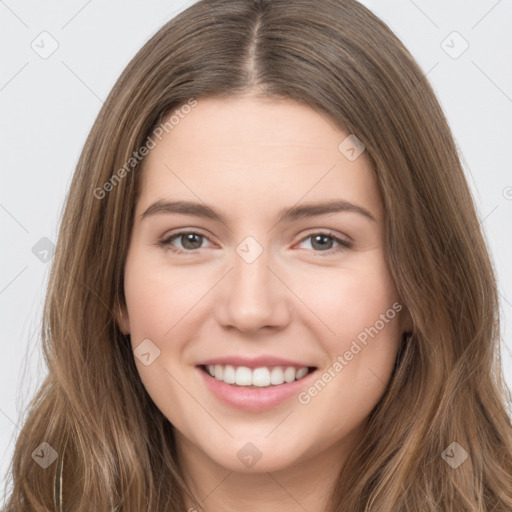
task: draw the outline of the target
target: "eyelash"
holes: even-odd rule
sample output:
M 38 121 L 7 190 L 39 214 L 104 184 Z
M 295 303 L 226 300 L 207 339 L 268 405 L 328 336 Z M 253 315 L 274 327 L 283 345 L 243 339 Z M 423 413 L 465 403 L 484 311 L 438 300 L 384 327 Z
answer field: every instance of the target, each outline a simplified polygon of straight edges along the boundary
M 312 251 L 323 257 L 336 254 L 352 247 L 353 243 L 335 236 L 331 231 L 320 231 L 309 234 L 298 242 L 301 243 L 315 236 L 321 236 L 330 238 L 339 244 L 339 246 L 335 248 L 322 251 Z M 189 250 L 184 250 L 178 249 L 170 245 L 172 241 L 181 237 L 187 234 L 193 234 L 207 240 L 207 236 L 195 231 L 191 230 L 189 231 L 181 231 L 173 234 L 165 238 L 158 242 L 159 246 L 176 254 L 195 254 L 201 249 Z

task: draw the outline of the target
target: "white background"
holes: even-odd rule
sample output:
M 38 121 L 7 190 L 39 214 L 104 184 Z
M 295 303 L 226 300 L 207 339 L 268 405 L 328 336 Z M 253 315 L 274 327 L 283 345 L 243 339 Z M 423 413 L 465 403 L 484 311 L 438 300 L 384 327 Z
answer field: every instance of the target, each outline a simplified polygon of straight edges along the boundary
M 84 142 L 103 101 L 121 72 L 142 45 L 168 20 L 192 2 L 161 0 L 140 1 L 57 0 L 41 2 L 34 0 L 0 0 L 0 78 L 1 142 L 0 233 L 2 248 L 0 271 L 1 352 L 0 359 L 0 484 L 3 479 L 25 408 L 46 372 L 40 356 L 39 335 L 41 308 L 50 265 L 39 260 L 31 249 L 44 236 L 55 242 L 64 197 Z M 498 274 L 503 318 L 503 363 L 508 386 L 512 388 L 512 275 L 507 263 L 512 261 L 511 223 L 512 219 L 512 176 L 509 152 L 512 141 L 511 119 L 512 115 L 512 3 L 508 0 L 385 0 L 363 0 L 365 4 L 389 25 L 415 57 L 431 82 L 453 130 Z M 58 49 L 44 60 L 30 47 L 33 40 L 37 45 L 44 30 L 58 42 Z M 463 42 L 453 31 L 458 32 L 470 47 L 455 60 L 445 50 L 458 53 Z

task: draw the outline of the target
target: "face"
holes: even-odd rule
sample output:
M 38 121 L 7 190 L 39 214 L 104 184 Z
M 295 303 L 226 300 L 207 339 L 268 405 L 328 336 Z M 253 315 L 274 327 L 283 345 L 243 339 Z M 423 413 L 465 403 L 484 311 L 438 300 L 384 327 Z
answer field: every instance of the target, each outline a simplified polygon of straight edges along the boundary
M 384 214 L 376 183 L 364 151 L 356 158 L 359 149 L 330 119 L 291 100 L 263 100 L 248 97 L 228 99 L 201 99 L 146 156 L 125 273 L 125 305 L 121 328 L 130 335 L 139 375 L 152 400 L 173 425 L 182 448 L 230 471 L 260 472 L 283 469 L 328 453 L 343 457 L 383 393 L 392 371 L 403 326 L 400 300 L 386 264 L 383 242 Z

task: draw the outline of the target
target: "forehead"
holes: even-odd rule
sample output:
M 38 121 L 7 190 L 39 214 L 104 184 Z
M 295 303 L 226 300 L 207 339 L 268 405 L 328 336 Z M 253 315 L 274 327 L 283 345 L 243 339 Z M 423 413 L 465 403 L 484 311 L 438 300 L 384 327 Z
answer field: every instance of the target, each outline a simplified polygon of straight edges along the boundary
M 145 158 L 140 203 L 170 196 L 197 200 L 206 195 L 210 202 L 228 202 L 233 205 L 241 204 L 270 208 L 300 201 L 302 197 L 308 201 L 330 197 L 362 202 L 372 206 L 375 217 L 379 216 L 379 197 L 373 173 L 364 153 L 353 161 L 349 160 L 339 147 L 349 134 L 337 127 L 329 117 L 292 100 L 260 99 L 246 97 L 225 99 L 211 98 L 199 99 L 196 106 L 174 118 L 173 127 L 166 132 Z

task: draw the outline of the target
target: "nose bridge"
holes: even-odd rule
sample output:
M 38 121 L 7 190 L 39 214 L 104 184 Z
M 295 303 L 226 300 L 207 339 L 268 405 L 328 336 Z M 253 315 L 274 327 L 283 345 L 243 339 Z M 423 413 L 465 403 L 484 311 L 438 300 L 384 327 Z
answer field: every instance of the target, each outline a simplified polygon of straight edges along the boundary
M 285 287 L 270 269 L 274 266 L 271 251 L 261 245 L 254 237 L 247 237 L 236 247 L 232 262 L 234 268 L 227 277 L 221 301 L 218 306 L 221 312 L 219 320 L 225 325 L 231 325 L 243 331 L 255 330 L 259 328 L 268 326 L 281 327 L 289 320 L 288 316 L 289 312 Z

